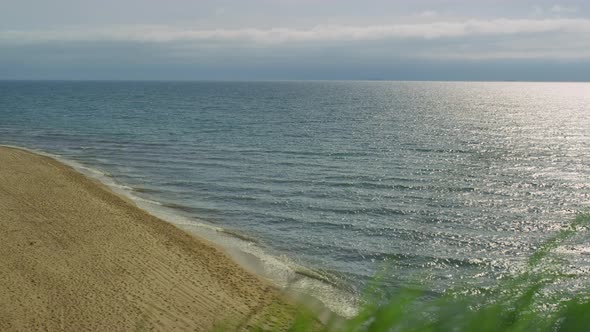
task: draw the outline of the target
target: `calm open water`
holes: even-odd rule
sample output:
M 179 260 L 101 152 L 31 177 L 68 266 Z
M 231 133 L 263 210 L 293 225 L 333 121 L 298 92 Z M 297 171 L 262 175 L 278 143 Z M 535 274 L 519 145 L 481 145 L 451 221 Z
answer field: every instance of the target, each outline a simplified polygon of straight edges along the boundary
M 454 284 L 462 278 L 485 284 L 518 269 L 542 241 L 568 223 L 578 211 L 586 211 L 590 202 L 590 83 L 335 82 L 0 82 L 0 143 L 42 150 L 102 171 L 141 200 L 172 209 L 189 221 L 200 221 L 253 238 L 264 251 L 322 272 L 357 291 L 388 260 L 398 267 L 384 279 L 393 286 L 417 275 L 428 276 L 434 286 Z M 567 248 L 571 263 L 580 274 L 587 274 L 590 251 L 582 241 Z

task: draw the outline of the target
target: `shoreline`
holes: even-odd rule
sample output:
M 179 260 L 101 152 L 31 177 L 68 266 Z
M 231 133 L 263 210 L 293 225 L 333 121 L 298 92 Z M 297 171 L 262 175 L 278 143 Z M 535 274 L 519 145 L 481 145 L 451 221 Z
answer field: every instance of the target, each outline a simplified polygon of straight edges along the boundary
M 212 224 L 202 219 L 195 219 L 174 208 L 175 203 L 161 203 L 151 197 L 146 198 L 142 189 L 129 186 L 115 180 L 112 175 L 91 165 L 83 164 L 77 161 L 64 158 L 56 154 L 32 148 L 0 144 L 0 151 L 4 148 L 19 150 L 50 159 L 71 169 L 112 193 L 118 196 L 140 210 L 193 236 L 211 245 L 221 251 L 242 268 L 269 283 L 291 299 L 302 302 L 318 313 L 318 318 L 323 321 L 336 317 L 340 319 L 353 317 L 357 312 L 358 298 L 354 293 L 348 290 L 348 285 L 342 284 L 329 274 L 299 264 L 284 256 L 277 256 L 267 253 L 264 247 L 260 246 L 257 239 L 216 224 Z
M 291 315 L 295 305 L 277 287 L 237 263 L 221 248 L 207 239 L 190 234 L 178 227 L 143 210 L 126 197 L 113 191 L 104 184 L 49 156 L 17 147 L 0 146 L 0 204 L 4 213 L 0 217 L 0 234 L 4 239 L 0 247 L 0 261 L 4 267 L 0 273 L 0 280 L 5 287 L 0 292 L 0 330 L 79 330 L 84 329 L 113 330 L 137 328 L 210 330 L 219 324 L 238 324 L 241 328 L 249 326 L 271 311 L 283 317 Z M 286 322 L 274 321 L 279 327 Z

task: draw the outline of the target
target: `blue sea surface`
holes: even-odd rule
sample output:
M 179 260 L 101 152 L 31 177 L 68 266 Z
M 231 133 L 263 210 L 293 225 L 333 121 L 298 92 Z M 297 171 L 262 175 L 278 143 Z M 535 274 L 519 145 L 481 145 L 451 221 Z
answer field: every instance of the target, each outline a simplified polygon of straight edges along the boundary
M 48 82 L 0 81 L 0 144 L 16 145 L 48 152 L 107 173 L 115 182 L 131 188 L 134 195 L 175 210 L 189 220 L 202 221 L 254 239 L 267 252 L 324 273 L 357 292 L 386 264 L 397 266 L 382 281 L 392 287 L 420 275 L 432 281 L 433 289 L 442 289 L 466 280 L 486 285 L 519 269 L 540 243 L 566 225 L 578 212 L 587 211 L 590 201 L 590 83 L 447 82 Z M 582 276 L 588 275 L 590 259 L 587 239 L 570 244 L 566 249 L 572 269 Z

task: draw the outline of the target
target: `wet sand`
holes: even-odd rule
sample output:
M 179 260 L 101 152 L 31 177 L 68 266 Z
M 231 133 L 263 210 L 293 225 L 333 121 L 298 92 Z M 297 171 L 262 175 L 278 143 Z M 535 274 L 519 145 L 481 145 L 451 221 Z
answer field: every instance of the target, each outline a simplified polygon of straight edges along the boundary
M 188 330 L 207 331 L 216 326 L 225 326 L 228 330 L 245 329 L 257 324 L 264 317 L 280 317 L 266 322 L 268 328 L 284 327 L 293 310 L 293 305 L 266 281 L 240 267 L 219 248 L 145 212 L 107 188 L 53 159 L 17 149 L 0 147 L 0 331 L 85 331 Z

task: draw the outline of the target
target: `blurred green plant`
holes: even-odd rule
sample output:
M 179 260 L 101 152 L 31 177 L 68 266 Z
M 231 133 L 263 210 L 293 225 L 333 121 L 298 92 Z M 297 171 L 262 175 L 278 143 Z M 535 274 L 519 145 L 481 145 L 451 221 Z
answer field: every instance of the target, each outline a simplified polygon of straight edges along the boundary
M 288 330 L 293 332 L 322 331 L 330 332 L 335 331 L 355 332 L 359 331 L 382 332 L 390 331 L 397 332 L 449 332 L 474 331 L 478 332 L 507 331 L 513 332 L 536 331 L 590 331 L 590 293 L 588 289 L 569 297 L 565 295 L 551 296 L 543 295 L 543 290 L 561 280 L 573 277 L 560 271 L 559 267 L 550 258 L 552 251 L 574 235 L 588 230 L 590 223 L 590 214 L 579 214 L 573 222 L 548 240 L 528 259 L 525 271 L 511 278 L 503 280 L 493 288 L 476 292 L 470 292 L 459 289 L 448 291 L 437 297 L 427 295 L 425 285 L 418 282 L 414 285 L 407 285 L 397 290 L 386 302 L 380 301 L 379 276 L 375 277 L 364 293 L 361 308 L 356 316 L 347 320 L 335 318 L 323 324 L 318 323 L 316 314 L 302 306 L 290 324 Z M 254 330 L 267 330 L 262 327 Z

